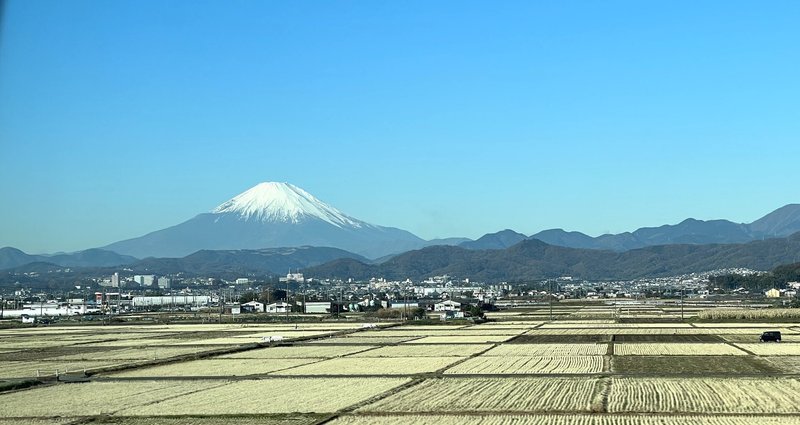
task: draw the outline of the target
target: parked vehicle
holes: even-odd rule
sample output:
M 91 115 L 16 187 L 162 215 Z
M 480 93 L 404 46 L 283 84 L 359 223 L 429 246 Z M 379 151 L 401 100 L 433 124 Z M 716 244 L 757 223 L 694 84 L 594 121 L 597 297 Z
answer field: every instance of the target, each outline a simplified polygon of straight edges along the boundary
M 760 342 L 770 342 L 768 341 L 780 342 L 781 340 L 781 335 L 780 331 L 766 331 L 768 332 L 763 332 L 760 337 Z

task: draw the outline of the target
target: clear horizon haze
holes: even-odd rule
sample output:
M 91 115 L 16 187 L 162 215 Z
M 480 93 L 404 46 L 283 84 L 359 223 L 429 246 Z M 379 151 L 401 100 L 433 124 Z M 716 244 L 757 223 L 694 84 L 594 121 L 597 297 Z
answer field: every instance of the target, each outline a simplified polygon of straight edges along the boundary
M 596 236 L 679 222 L 687 218 L 750 222 L 786 204 L 800 202 L 794 164 L 800 155 L 800 3 L 725 1 L 690 2 L 370 1 L 204 1 L 0 0 L 0 246 L 13 246 L 32 254 L 96 248 L 181 223 L 264 181 L 291 182 L 353 217 L 375 224 L 401 228 L 424 238 L 476 237 L 508 228 L 528 235 L 555 227 Z

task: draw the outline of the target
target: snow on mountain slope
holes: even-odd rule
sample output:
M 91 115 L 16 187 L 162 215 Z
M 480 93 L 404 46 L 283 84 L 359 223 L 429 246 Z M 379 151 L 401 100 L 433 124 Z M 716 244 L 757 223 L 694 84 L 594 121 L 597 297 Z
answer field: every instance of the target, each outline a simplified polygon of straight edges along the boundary
M 151 257 L 183 257 L 199 250 L 233 250 L 309 246 L 338 248 L 370 258 L 376 258 L 391 254 L 419 248 L 425 245 L 425 241 L 404 230 L 370 224 L 347 215 L 296 186 L 286 183 L 265 182 L 257 185 L 221 204 L 210 212 L 200 214 L 182 223 L 138 237 L 110 244 L 105 249 L 141 258 Z
M 359 228 L 370 225 L 366 223 L 348 216 L 337 209 L 321 201 L 309 193 L 298 187 L 288 183 L 270 182 L 263 182 L 225 202 L 213 210 L 213 214 L 235 214 L 246 220 L 254 219 L 263 222 L 299 223 L 308 218 L 317 218 L 338 227 Z

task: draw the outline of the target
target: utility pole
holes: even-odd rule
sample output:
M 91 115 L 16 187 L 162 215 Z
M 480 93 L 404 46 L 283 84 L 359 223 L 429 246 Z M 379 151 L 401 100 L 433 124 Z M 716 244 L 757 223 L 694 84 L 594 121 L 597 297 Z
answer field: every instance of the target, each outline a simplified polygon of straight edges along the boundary
M 220 289 L 220 293 L 218 297 L 218 302 L 220 303 L 219 322 L 220 323 L 222 323 L 222 319 L 224 311 L 224 294 L 223 289 Z
M 552 280 L 549 280 L 549 295 L 548 293 L 549 299 L 549 310 L 550 320 L 552 323 L 553 319 L 553 303 L 552 284 Z
M 681 319 L 683 322 L 684 318 L 684 302 L 683 300 L 684 296 L 684 292 L 685 288 L 681 288 L 681 295 L 680 299 L 681 307 Z
M 287 324 L 289 321 L 289 280 L 287 277 L 286 286 L 286 299 L 285 301 L 286 305 L 285 306 L 286 318 Z
M 404 302 L 403 303 L 403 311 L 407 312 L 406 313 L 406 320 L 408 320 L 408 288 L 407 288 L 403 290 L 403 295 L 405 298 Z

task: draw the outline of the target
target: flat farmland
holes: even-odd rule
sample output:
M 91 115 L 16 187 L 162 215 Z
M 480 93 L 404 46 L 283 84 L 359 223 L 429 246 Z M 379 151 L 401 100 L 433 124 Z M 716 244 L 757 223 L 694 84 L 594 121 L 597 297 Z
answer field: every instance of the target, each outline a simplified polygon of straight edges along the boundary
M 800 424 L 800 327 L 794 323 L 739 323 L 621 322 L 587 317 L 610 314 L 607 308 L 559 308 L 561 317 L 549 324 L 546 308 L 502 315 L 503 322 L 409 325 L 365 329 L 355 322 L 112 326 L 27 328 L 0 330 L 1 389 L 0 396 L 0 425 L 35 423 L 173 425 L 364 423 L 368 424 L 443 423 L 620 425 L 637 424 L 681 425 Z M 89 372 L 88 383 L 67 384 L 43 377 L 44 384 L 17 390 L 12 379 L 32 378 L 36 368 L 81 371 Z M 761 331 L 781 330 L 784 343 L 757 343 Z M 654 314 L 655 308 L 629 309 L 638 320 Z M 260 344 L 262 336 L 283 335 L 281 343 Z
M 459 335 L 455 336 L 451 335 L 447 336 L 428 336 L 417 339 L 415 339 L 405 342 L 408 344 L 464 344 L 469 343 L 480 344 L 500 342 L 504 342 L 514 337 L 513 336 L 503 335 L 495 335 Z
M 525 335 L 614 335 L 641 334 L 645 335 L 649 334 L 656 335 L 693 335 L 700 334 L 723 335 L 753 335 L 753 330 L 749 328 L 739 329 L 741 328 L 644 328 L 640 327 L 630 328 L 617 328 L 607 327 L 605 328 L 589 328 L 585 329 L 575 328 L 545 329 L 540 328 L 529 330 Z M 776 329 L 786 335 L 798 335 L 797 331 L 785 327 Z
M 314 376 L 323 375 L 408 375 L 434 372 L 447 366 L 459 360 L 459 357 L 395 357 L 387 358 L 381 357 L 369 358 L 344 357 L 321 361 L 276 372 L 277 375 L 310 375 Z
M 392 358 L 401 357 L 465 357 L 482 352 L 492 347 L 492 345 L 486 344 L 468 344 L 458 345 L 436 344 L 425 345 L 419 344 L 405 344 L 401 345 L 386 346 L 371 350 L 361 351 L 355 354 L 352 354 L 348 357 L 388 357 Z
M 713 374 L 718 375 L 738 376 L 744 374 L 759 375 L 780 373 L 781 367 L 772 363 L 769 359 L 752 356 L 613 356 L 611 360 L 611 371 L 618 374 L 665 375 L 679 375 L 692 376 Z
M 800 356 L 771 356 L 761 358 L 771 366 L 784 373 L 793 374 L 800 374 Z
M 483 374 L 579 374 L 598 373 L 604 371 L 604 360 L 602 356 L 556 356 L 493 357 L 479 356 L 447 369 L 444 374 Z
M 406 336 L 388 336 L 371 334 L 366 335 L 357 334 L 353 335 L 331 337 L 316 339 L 312 342 L 315 344 L 358 344 L 373 345 L 401 343 L 421 338 L 420 337 Z
M 4 361 L 0 370 L 0 378 L 4 379 L 9 378 L 34 378 L 40 376 L 53 376 L 67 372 L 81 372 L 85 370 L 92 371 L 117 365 L 123 364 L 125 362 L 101 361 Z
M 800 413 L 800 381 L 793 378 L 714 378 L 660 378 L 642 379 L 616 378 L 611 382 L 608 400 L 608 412 L 694 413 L 793 414 Z
M 329 423 L 333 425 L 405 425 L 409 424 L 428 425 L 458 425 L 468 423 L 478 423 L 486 425 L 671 425 L 800 425 L 800 418 L 783 416 L 747 415 L 732 416 L 666 415 L 610 415 L 562 414 L 558 415 L 546 414 L 527 414 L 523 415 L 505 414 L 470 415 L 458 414 L 445 415 L 441 414 L 381 415 L 368 415 L 361 414 L 341 416 Z
M 462 412 L 466 411 L 481 412 L 538 412 L 542 411 L 555 412 L 589 412 L 602 409 L 601 385 L 598 379 L 554 378 L 541 379 L 537 378 L 468 378 L 462 379 L 440 378 L 427 383 L 423 386 L 409 388 L 359 409 L 358 412 Z M 469 388 L 469 396 L 465 392 L 465 388 Z
M 127 371 L 114 373 L 113 377 L 147 377 L 151 378 L 164 377 L 208 377 L 212 376 L 233 377 L 265 374 L 298 366 L 321 361 L 321 359 L 307 358 L 254 359 L 226 359 L 206 359 L 172 363 L 156 366 L 139 368 Z
M 614 345 L 614 354 L 620 356 L 633 355 L 656 356 L 674 355 L 679 356 L 710 356 L 725 355 L 742 356 L 747 355 L 747 352 L 730 345 L 722 343 L 623 343 Z
M 224 385 L 171 397 L 142 406 L 122 410 L 117 413 L 122 416 L 148 416 L 163 415 L 165 411 L 175 415 L 227 415 L 289 413 L 322 413 L 333 412 L 363 401 L 407 383 L 407 378 L 323 378 L 309 379 L 275 378 L 267 380 L 252 380 L 228 382 Z
M 172 346 L 150 345 L 152 346 L 130 347 L 116 347 L 99 351 L 92 351 L 74 354 L 67 354 L 50 358 L 47 360 L 68 361 L 79 361 L 77 360 L 92 361 L 103 360 L 103 361 L 126 360 L 142 361 L 159 360 L 188 355 L 205 353 L 220 349 L 231 348 L 225 346 L 219 347 L 185 346 Z
M 501 344 L 483 354 L 482 356 L 580 356 L 605 355 L 608 350 L 608 344 L 602 343 L 587 343 L 563 344 L 541 343 L 539 344 Z
M 266 414 L 235 416 L 226 415 L 218 416 L 189 416 L 167 417 L 128 417 L 112 416 L 93 418 L 91 424 L 141 425 L 314 425 L 325 419 L 328 415 L 322 414 L 290 414 Z M 1 421 L 0 425 L 5 425 Z
M 199 391 L 204 391 L 229 384 L 225 381 L 197 381 L 142 380 L 122 383 L 118 382 L 93 382 L 80 385 L 79 390 L 69 385 L 54 385 L 24 390 L 0 395 L 0 417 L 10 418 L 72 416 L 85 416 L 115 413 L 123 409 L 134 409 L 148 404 Z
M 527 330 L 523 329 L 491 328 L 493 329 L 463 329 L 441 330 L 396 330 L 392 329 L 379 332 L 375 335 L 388 336 L 513 336 L 522 334 Z
M 692 328 L 692 325 L 685 323 L 612 323 L 614 324 L 606 323 L 587 322 L 573 323 L 562 323 L 545 324 L 541 325 L 538 329 L 595 329 L 599 328 L 604 329 L 627 329 L 634 328 L 639 329 L 664 328 L 668 329 L 679 328 Z
M 734 345 L 744 350 L 746 350 L 760 356 L 800 356 L 800 343 L 785 343 L 739 343 Z
M 723 334 L 719 335 L 725 342 L 740 343 L 759 343 L 761 332 L 755 332 L 751 329 L 750 331 L 736 334 Z M 796 334 L 790 334 L 782 333 L 782 340 L 781 344 L 786 343 L 800 343 L 800 335 Z M 769 330 L 771 328 L 764 328 L 765 330 Z
M 709 334 L 696 334 L 686 335 L 664 334 L 618 334 L 613 336 L 613 340 L 618 343 L 634 343 L 649 342 L 672 343 L 698 342 L 715 343 L 723 343 L 727 341 L 722 336 Z
M 329 358 L 347 356 L 376 348 L 379 346 L 351 345 L 299 345 L 295 346 L 279 346 L 254 349 L 236 353 L 218 356 L 222 359 L 273 359 L 296 358 Z

